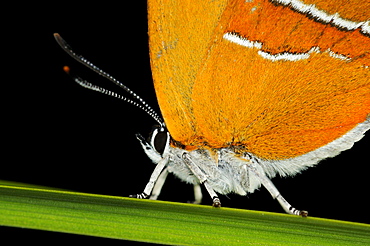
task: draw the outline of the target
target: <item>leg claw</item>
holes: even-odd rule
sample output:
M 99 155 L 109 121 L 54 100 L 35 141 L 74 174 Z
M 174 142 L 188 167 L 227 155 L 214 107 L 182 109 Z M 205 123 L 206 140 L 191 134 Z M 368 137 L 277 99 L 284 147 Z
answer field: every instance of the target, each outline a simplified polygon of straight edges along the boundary
M 219 198 L 218 197 L 214 197 L 213 199 L 213 203 L 212 206 L 215 207 L 221 207 L 221 203 Z
M 308 216 L 308 212 L 304 210 L 301 210 L 299 214 L 299 215 L 303 217 L 307 217 Z

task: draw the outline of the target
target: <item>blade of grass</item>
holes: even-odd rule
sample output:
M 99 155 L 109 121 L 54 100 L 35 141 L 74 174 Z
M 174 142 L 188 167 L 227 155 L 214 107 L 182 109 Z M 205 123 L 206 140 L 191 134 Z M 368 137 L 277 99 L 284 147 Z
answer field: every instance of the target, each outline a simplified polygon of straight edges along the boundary
M 11 186 L 18 187 L 35 188 L 49 190 L 61 190 L 68 191 L 65 189 L 58 188 L 52 187 L 39 185 L 26 183 L 18 182 L 14 181 L 2 180 L 0 178 L 0 186 Z
M 37 229 L 103 237 L 167 244 L 186 245 L 230 245 L 251 244 L 286 245 L 293 244 L 308 245 L 370 245 L 370 226 L 365 224 L 346 222 L 315 218 L 302 218 L 290 215 L 225 208 L 218 209 L 207 206 L 125 198 L 63 191 L 0 185 L 0 225 Z

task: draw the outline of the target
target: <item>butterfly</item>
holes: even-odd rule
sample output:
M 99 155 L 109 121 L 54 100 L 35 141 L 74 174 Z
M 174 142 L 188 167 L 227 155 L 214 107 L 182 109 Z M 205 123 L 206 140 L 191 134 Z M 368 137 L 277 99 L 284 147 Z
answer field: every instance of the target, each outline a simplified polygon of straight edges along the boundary
M 149 46 L 154 86 L 162 117 L 157 114 L 138 96 L 127 87 L 74 52 L 60 36 L 56 35 L 57 42 L 73 57 L 126 90 L 134 99 L 129 99 L 94 85 L 78 77 L 73 78 L 83 86 L 133 103 L 151 115 L 159 125 L 153 131 L 149 140 L 137 135 L 144 151 L 156 166 L 143 192 L 132 197 L 156 199 L 169 172 L 194 186 L 196 201 L 200 202 L 202 195 L 199 185 L 203 185 L 213 200 L 213 207 L 222 206 L 218 194 L 234 193 L 244 195 L 253 192 L 261 186 L 265 187 L 288 214 L 307 216 L 307 211 L 296 209 L 287 202 L 270 179 L 276 176 L 293 176 L 327 158 L 332 157 L 353 146 L 370 127 L 370 3 L 365 1 L 336 1 L 304 0 L 218 0 L 210 1 L 168 0 L 148 0 Z

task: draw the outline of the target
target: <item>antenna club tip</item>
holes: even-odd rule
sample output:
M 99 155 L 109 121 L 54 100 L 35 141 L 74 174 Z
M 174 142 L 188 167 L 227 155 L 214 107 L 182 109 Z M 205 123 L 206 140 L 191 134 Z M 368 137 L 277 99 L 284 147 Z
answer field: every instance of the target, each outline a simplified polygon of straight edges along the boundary
M 64 66 L 63 68 L 64 72 L 67 72 L 65 73 L 70 74 L 70 67 L 68 66 Z
M 54 33 L 53 35 L 57 42 L 60 43 L 62 39 L 60 35 L 58 34 L 60 33 Z

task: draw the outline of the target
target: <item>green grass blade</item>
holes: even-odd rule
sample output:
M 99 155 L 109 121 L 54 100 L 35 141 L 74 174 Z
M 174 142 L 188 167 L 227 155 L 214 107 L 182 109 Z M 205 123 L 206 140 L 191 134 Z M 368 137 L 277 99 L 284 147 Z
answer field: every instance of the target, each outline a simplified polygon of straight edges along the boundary
M 47 190 L 59 190 L 68 191 L 65 189 L 57 188 L 53 187 L 38 185 L 26 183 L 18 182 L 14 181 L 2 180 L 0 178 L 0 186 L 9 186 L 20 187 L 31 188 L 35 188 Z
M 354 223 L 315 218 L 303 218 L 289 215 L 264 212 L 222 208 L 218 209 L 207 206 L 115 197 L 63 191 L 0 185 L 0 225 L 37 229 L 103 237 L 165 244 L 188 245 L 238 245 L 242 244 L 285 245 L 293 244 L 304 245 L 370 245 L 370 226 L 366 224 Z

